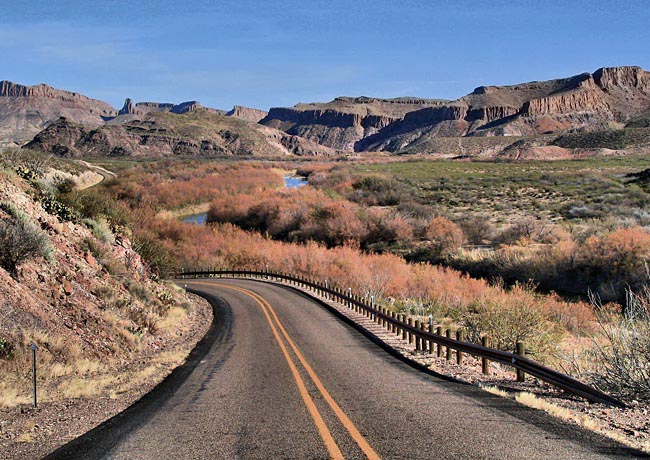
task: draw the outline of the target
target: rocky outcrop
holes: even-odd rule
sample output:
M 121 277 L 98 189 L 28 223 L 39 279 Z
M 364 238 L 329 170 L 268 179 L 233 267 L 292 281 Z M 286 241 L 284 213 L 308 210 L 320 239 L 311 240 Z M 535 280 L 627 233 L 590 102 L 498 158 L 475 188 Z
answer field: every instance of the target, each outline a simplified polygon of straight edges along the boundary
M 201 105 L 198 101 L 189 101 L 178 104 L 150 102 L 139 102 L 134 104 L 130 98 L 127 98 L 122 108 L 119 112 L 119 115 L 143 115 L 154 112 L 169 112 L 179 114 L 186 113 L 203 107 Z
M 268 112 L 258 109 L 235 105 L 232 110 L 226 113 L 226 116 L 228 116 L 244 120 L 255 123 L 257 123 L 268 115 Z
M 529 136 L 573 129 L 605 129 L 611 122 L 622 123 L 650 110 L 650 73 L 638 67 L 599 68 L 594 74 L 586 73 L 567 78 L 507 86 L 480 86 L 471 93 L 455 101 L 445 101 L 409 98 L 387 100 L 368 98 L 338 98 L 328 103 L 299 104 L 291 108 L 273 108 L 261 122 L 291 134 L 302 136 L 331 147 L 361 151 L 379 150 L 398 151 L 421 151 L 422 145 L 436 145 L 428 140 L 437 137 L 472 136 Z
M 183 114 L 176 114 L 169 112 L 152 112 L 138 118 L 118 124 L 110 124 L 96 128 L 88 128 L 65 118 L 60 118 L 38 134 L 24 147 L 65 157 L 112 156 L 153 157 L 184 156 L 199 156 L 206 157 L 232 155 L 245 156 L 274 156 L 291 154 L 304 155 L 328 155 L 334 153 L 332 150 L 307 140 L 267 127 L 213 113 L 205 109 L 197 109 Z
M 182 114 L 186 113 L 202 108 L 202 105 L 197 101 L 187 101 L 173 106 L 170 110 L 170 112 L 178 114 Z
M 574 90 L 574 91 L 552 95 L 548 97 L 536 99 L 525 103 L 522 113 L 528 116 L 545 115 L 557 115 L 585 111 L 607 111 L 608 106 L 605 100 L 597 90 Z
M 645 92 L 650 91 L 650 72 L 646 72 L 642 68 L 635 66 L 603 68 L 596 71 L 593 76 L 596 83 L 599 87 L 606 91 L 623 88 L 633 88 Z
M 99 126 L 107 119 L 116 116 L 116 111 L 109 105 L 103 102 L 89 98 L 77 93 L 56 89 L 50 86 L 43 84 L 32 86 L 26 86 L 3 80 L 0 84 L 0 146 L 15 144 L 22 145 L 54 120 L 61 116 L 89 126 Z

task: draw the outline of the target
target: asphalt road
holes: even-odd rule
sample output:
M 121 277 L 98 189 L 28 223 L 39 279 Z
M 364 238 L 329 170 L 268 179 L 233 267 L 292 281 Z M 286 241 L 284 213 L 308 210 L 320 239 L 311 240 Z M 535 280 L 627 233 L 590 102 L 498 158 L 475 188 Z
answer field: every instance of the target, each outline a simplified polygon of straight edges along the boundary
M 534 410 L 467 385 L 445 380 L 416 370 L 378 346 L 316 302 L 291 289 L 247 280 L 217 280 L 183 281 L 193 290 L 202 292 L 215 305 L 215 323 L 187 362 L 156 390 L 127 411 L 49 456 L 53 459 L 363 459 L 594 459 L 649 458 L 638 452 Z

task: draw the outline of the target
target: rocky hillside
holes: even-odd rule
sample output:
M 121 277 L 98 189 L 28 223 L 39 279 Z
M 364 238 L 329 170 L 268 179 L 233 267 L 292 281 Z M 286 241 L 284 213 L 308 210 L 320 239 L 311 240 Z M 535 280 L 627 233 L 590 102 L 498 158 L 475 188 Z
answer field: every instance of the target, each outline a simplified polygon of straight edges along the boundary
M 650 110 L 650 73 L 638 67 L 600 68 L 592 74 L 586 73 L 569 78 L 507 86 L 484 86 L 477 88 L 470 94 L 454 101 L 411 99 L 381 100 L 366 98 L 339 98 L 324 104 L 299 104 L 292 108 L 273 108 L 261 123 L 281 129 L 292 134 L 297 134 L 334 148 L 362 151 L 410 151 L 427 152 L 436 138 L 464 136 L 531 136 L 574 129 L 600 130 L 612 127 L 622 127 L 624 123 Z
M 210 323 L 210 311 L 204 303 L 193 300 L 171 283 L 158 281 L 136 250 L 129 228 L 118 223 L 118 210 L 110 208 L 98 195 L 93 209 L 78 210 L 63 203 L 58 192 L 65 180 L 66 187 L 73 186 L 87 173 L 84 167 L 74 162 L 58 159 L 53 164 L 41 156 L 22 151 L 0 152 L 0 428 L 0 450 L 5 458 L 40 458 L 58 446 L 126 407 L 164 377 L 172 368 L 180 364 Z M 31 409 L 31 344 L 37 344 L 39 407 L 37 411 Z M 92 194 L 83 203 L 92 203 Z
M 56 89 L 44 84 L 32 86 L 26 86 L 6 81 L 0 81 L 0 146 L 15 145 L 21 145 L 43 129 L 53 120 L 63 116 L 71 120 L 91 127 L 102 125 L 106 119 L 116 115 L 116 111 L 109 105 L 103 102 L 72 92 Z
M 64 118 L 58 119 L 27 144 L 26 148 L 67 157 L 104 156 L 123 156 L 146 157 L 244 155 L 272 156 L 292 154 L 301 155 L 319 155 L 332 153 L 331 149 L 275 129 L 231 117 L 227 117 L 204 109 L 195 109 L 183 114 L 177 114 L 170 111 L 152 111 L 121 123 L 111 123 L 92 129 Z

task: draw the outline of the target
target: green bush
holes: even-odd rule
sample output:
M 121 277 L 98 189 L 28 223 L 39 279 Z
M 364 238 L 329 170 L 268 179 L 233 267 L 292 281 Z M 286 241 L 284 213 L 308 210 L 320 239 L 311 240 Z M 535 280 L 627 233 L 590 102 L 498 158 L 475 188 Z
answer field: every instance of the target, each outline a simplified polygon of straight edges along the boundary
M 19 213 L 18 215 L 10 219 L 3 219 L 0 223 L 0 265 L 10 273 L 12 277 L 18 278 L 17 266 L 31 258 L 42 257 L 49 258 L 53 252 L 48 238 L 46 234 L 25 216 Z
M 66 221 L 76 221 L 77 217 L 75 211 L 69 206 L 63 203 L 56 198 L 52 195 L 48 193 L 43 193 L 40 200 L 41 205 L 45 211 L 60 218 L 61 220 Z
M 7 360 L 11 360 L 15 358 L 15 345 L 7 339 L 3 337 L 0 337 L 0 359 Z
M 481 301 L 477 302 L 466 312 L 462 315 L 461 322 L 462 327 L 467 330 L 468 340 L 480 344 L 481 336 L 487 336 L 492 347 L 509 352 L 515 352 L 517 342 L 523 342 L 529 354 L 542 361 L 552 353 L 561 338 L 556 327 L 534 301 L 529 297 L 520 296 L 520 302 L 512 303 Z M 532 290 L 528 287 L 516 286 L 515 289 Z

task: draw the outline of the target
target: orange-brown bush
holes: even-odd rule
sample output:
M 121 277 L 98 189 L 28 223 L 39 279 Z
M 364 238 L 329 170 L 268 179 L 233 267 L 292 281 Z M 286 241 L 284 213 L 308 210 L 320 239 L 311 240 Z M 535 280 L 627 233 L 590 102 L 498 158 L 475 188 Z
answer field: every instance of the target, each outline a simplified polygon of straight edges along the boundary
M 212 201 L 211 218 L 229 223 L 200 226 L 156 217 L 156 211 L 161 204 L 184 206 L 186 202 L 171 196 L 158 200 L 148 196 L 160 189 L 143 187 L 129 200 L 149 205 L 139 209 L 138 227 L 134 229 L 136 240 L 152 243 L 151 253 L 159 260 L 173 260 L 176 267 L 189 269 L 214 268 L 263 269 L 267 263 L 270 269 L 321 279 L 327 278 L 333 285 L 382 298 L 391 297 L 400 308 L 408 308 L 417 303 L 440 318 L 449 317 L 460 322 L 480 305 L 490 311 L 499 311 L 522 302 L 538 312 L 543 321 L 559 322 L 563 327 L 591 322 L 589 307 L 581 303 L 567 303 L 556 297 L 539 296 L 530 290 L 510 291 L 501 286 L 493 286 L 483 280 L 469 278 L 452 269 L 423 264 L 409 264 L 396 255 L 364 253 L 361 244 L 412 238 L 412 225 L 399 215 L 382 208 L 366 208 L 318 190 L 267 190 L 260 192 L 256 188 L 267 170 L 257 165 L 220 166 L 217 170 L 224 178 L 226 185 L 215 185 L 220 195 Z M 436 217 L 427 225 L 428 235 L 448 251 L 462 243 L 462 231 L 446 218 Z M 151 183 L 153 179 L 141 171 L 137 181 L 131 176 L 121 180 L 131 185 Z M 242 186 L 230 183 L 231 177 L 256 177 Z M 182 190 L 179 185 L 169 180 L 168 190 Z M 183 184 L 197 184 L 191 177 L 182 176 Z M 124 188 L 112 185 L 111 190 L 115 195 L 122 193 Z M 196 199 L 201 193 L 188 193 L 183 199 Z M 258 230 L 245 231 L 231 223 Z M 152 171 L 151 177 L 164 173 Z M 581 319 L 574 319 L 574 311 Z
M 231 195 L 258 193 L 281 187 L 283 183 L 282 178 L 268 167 L 258 164 L 230 164 L 222 165 L 211 163 L 189 162 L 178 164 L 164 162 L 157 165 L 142 165 L 134 167 L 121 173 L 120 179 L 108 182 L 107 186 L 115 198 L 128 201 L 135 208 L 172 209 L 203 202 L 208 202 L 218 195 Z
M 426 238 L 431 241 L 431 245 L 438 257 L 442 258 L 459 249 L 465 242 L 465 237 L 459 226 L 442 216 L 432 217 L 426 229 Z
M 499 276 L 509 283 L 533 281 L 547 291 L 555 290 L 561 292 L 586 296 L 589 291 L 593 291 L 606 301 L 625 302 L 625 291 L 629 288 L 640 291 L 647 283 L 647 272 L 646 263 L 650 256 L 650 234 L 646 229 L 638 227 L 607 231 L 587 238 L 583 241 L 575 241 L 566 236 L 557 243 L 534 247 L 507 246 L 496 250 L 486 256 L 476 259 L 457 257 L 448 260 L 454 267 L 484 278 Z
M 274 239 L 297 242 L 316 241 L 331 247 L 349 244 L 365 248 L 378 243 L 391 243 L 401 239 L 406 240 L 410 239 L 413 233 L 408 222 L 399 215 L 385 210 L 373 209 L 365 210 L 358 205 L 343 199 L 332 198 L 322 191 L 311 188 L 275 191 L 262 195 L 238 195 L 236 201 L 225 195 L 214 200 L 208 213 L 208 222 L 231 223 L 247 230 L 254 230 L 267 235 Z

